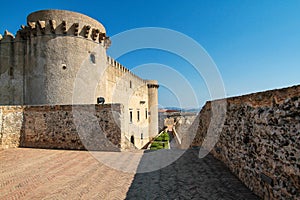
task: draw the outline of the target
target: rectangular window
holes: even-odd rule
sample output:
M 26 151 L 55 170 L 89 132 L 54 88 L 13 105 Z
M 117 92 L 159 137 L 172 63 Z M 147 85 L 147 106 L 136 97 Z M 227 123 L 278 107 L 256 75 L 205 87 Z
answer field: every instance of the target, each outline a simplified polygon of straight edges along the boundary
M 139 123 L 140 119 L 140 111 L 138 109 L 137 114 L 137 120 Z
M 149 118 L 148 117 L 148 112 L 146 107 L 145 109 L 145 119 Z
M 130 117 L 130 123 L 134 122 L 133 121 L 133 115 L 132 110 L 129 111 Z

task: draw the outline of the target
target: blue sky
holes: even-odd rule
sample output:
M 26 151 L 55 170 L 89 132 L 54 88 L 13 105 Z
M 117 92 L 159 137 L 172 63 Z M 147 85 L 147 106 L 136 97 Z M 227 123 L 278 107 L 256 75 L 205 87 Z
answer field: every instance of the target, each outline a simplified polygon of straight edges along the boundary
M 172 1 L 155 0 L 151 1 L 140 0 L 132 1 L 111 0 L 107 1 L 37 1 L 15 2 L 1 1 L 0 24 L 0 34 L 6 29 L 14 33 L 18 30 L 21 24 L 26 24 L 26 16 L 33 11 L 44 9 L 63 9 L 80 12 L 95 18 L 105 26 L 109 36 L 113 36 L 121 32 L 131 29 L 143 27 L 159 27 L 171 29 L 182 33 L 194 39 L 206 50 L 217 66 L 223 80 L 227 96 L 233 96 L 265 90 L 290 86 L 300 84 L 300 1 L 295 0 L 283 1 L 274 0 L 270 1 L 250 0 L 220 1 L 216 0 L 208 1 L 195 0 L 185 1 L 176 0 Z M 130 70 L 149 63 L 159 63 L 170 67 L 184 76 L 195 92 L 199 103 L 179 96 L 190 96 L 184 93 L 185 89 L 178 86 L 179 94 L 172 94 L 167 88 L 161 87 L 159 97 L 160 105 L 165 106 L 179 106 L 178 101 L 183 101 L 181 107 L 195 107 L 202 106 L 205 101 L 211 99 L 204 82 L 200 75 L 196 73 L 191 64 L 171 53 L 153 49 L 145 49 L 128 53 L 117 59 Z M 166 74 L 162 79 L 168 79 L 176 85 L 178 84 L 177 79 L 170 77 Z M 148 74 L 136 71 L 141 77 Z

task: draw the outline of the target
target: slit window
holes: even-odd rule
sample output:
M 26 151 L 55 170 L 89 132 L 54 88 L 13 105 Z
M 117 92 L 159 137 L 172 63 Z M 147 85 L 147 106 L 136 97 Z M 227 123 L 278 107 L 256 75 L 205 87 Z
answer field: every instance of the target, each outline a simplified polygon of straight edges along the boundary
M 133 120 L 133 114 L 131 109 L 129 112 L 130 122 L 131 124 Z

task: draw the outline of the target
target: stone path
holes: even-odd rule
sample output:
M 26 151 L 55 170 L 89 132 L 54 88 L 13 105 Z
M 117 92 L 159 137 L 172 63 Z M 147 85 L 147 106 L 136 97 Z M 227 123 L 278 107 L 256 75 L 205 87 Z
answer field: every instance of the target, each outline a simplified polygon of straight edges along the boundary
M 177 161 L 162 169 L 146 173 L 128 173 L 116 170 L 106 166 L 93 157 L 89 152 L 81 151 L 47 150 L 41 149 L 18 149 L 0 150 L 0 200 L 15 199 L 107 199 L 217 199 L 259 199 L 225 168 L 223 164 L 216 160 L 210 155 L 203 159 L 198 159 L 196 150 L 190 150 L 183 154 Z M 150 153 L 143 153 L 140 151 L 134 154 L 103 152 L 96 153 L 100 158 L 110 157 L 112 163 L 115 158 L 115 154 L 122 155 L 125 160 L 119 159 L 117 160 L 125 166 L 138 168 L 148 162 L 145 155 Z
M 255 200 L 260 198 L 255 195 L 238 180 L 224 165 L 224 164 L 217 160 L 210 154 L 202 159 L 198 159 L 198 150 L 190 149 L 183 154 L 179 159 L 170 165 L 162 169 L 153 172 L 136 174 L 127 194 L 127 199 L 192 199 L 223 200 Z M 142 158 L 140 163 L 144 163 Z

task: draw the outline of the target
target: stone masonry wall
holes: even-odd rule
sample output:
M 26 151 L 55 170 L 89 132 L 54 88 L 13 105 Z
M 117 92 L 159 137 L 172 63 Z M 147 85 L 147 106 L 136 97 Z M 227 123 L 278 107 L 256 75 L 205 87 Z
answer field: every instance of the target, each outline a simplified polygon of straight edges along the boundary
M 123 108 L 120 104 L 114 104 L 112 105 L 74 105 L 38 106 L 22 106 L 17 107 L 13 106 L 1 106 L 0 109 L 1 124 L 0 133 L 0 137 L 2 145 L 2 148 L 19 147 L 48 148 L 62 149 L 99 150 L 120 151 L 121 145 L 121 130 L 120 126 Z
M 22 131 L 23 115 L 23 108 L 20 106 L 0 106 L 0 149 L 3 148 L 11 148 L 18 147 L 20 144 L 20 136 Z
M 233 173 L 237 176 L 252 190 L 258 195 L 265 199 L 300 199 L 300 98 L 300 85 L 288 88 L 258 93 L 237 97 L 227 99 L 227 110 L 225 123 L 219 135 L 218 141 L 211 152 L 214 156 L 225 163 Z M 206 134 L 212 115 L 211 102 L 208 102 L 204 107 L 200 113 L 199 120 L 197 124 L 198 128 L 197 134 L 193 141 L 192 146 L 201 146 Z

